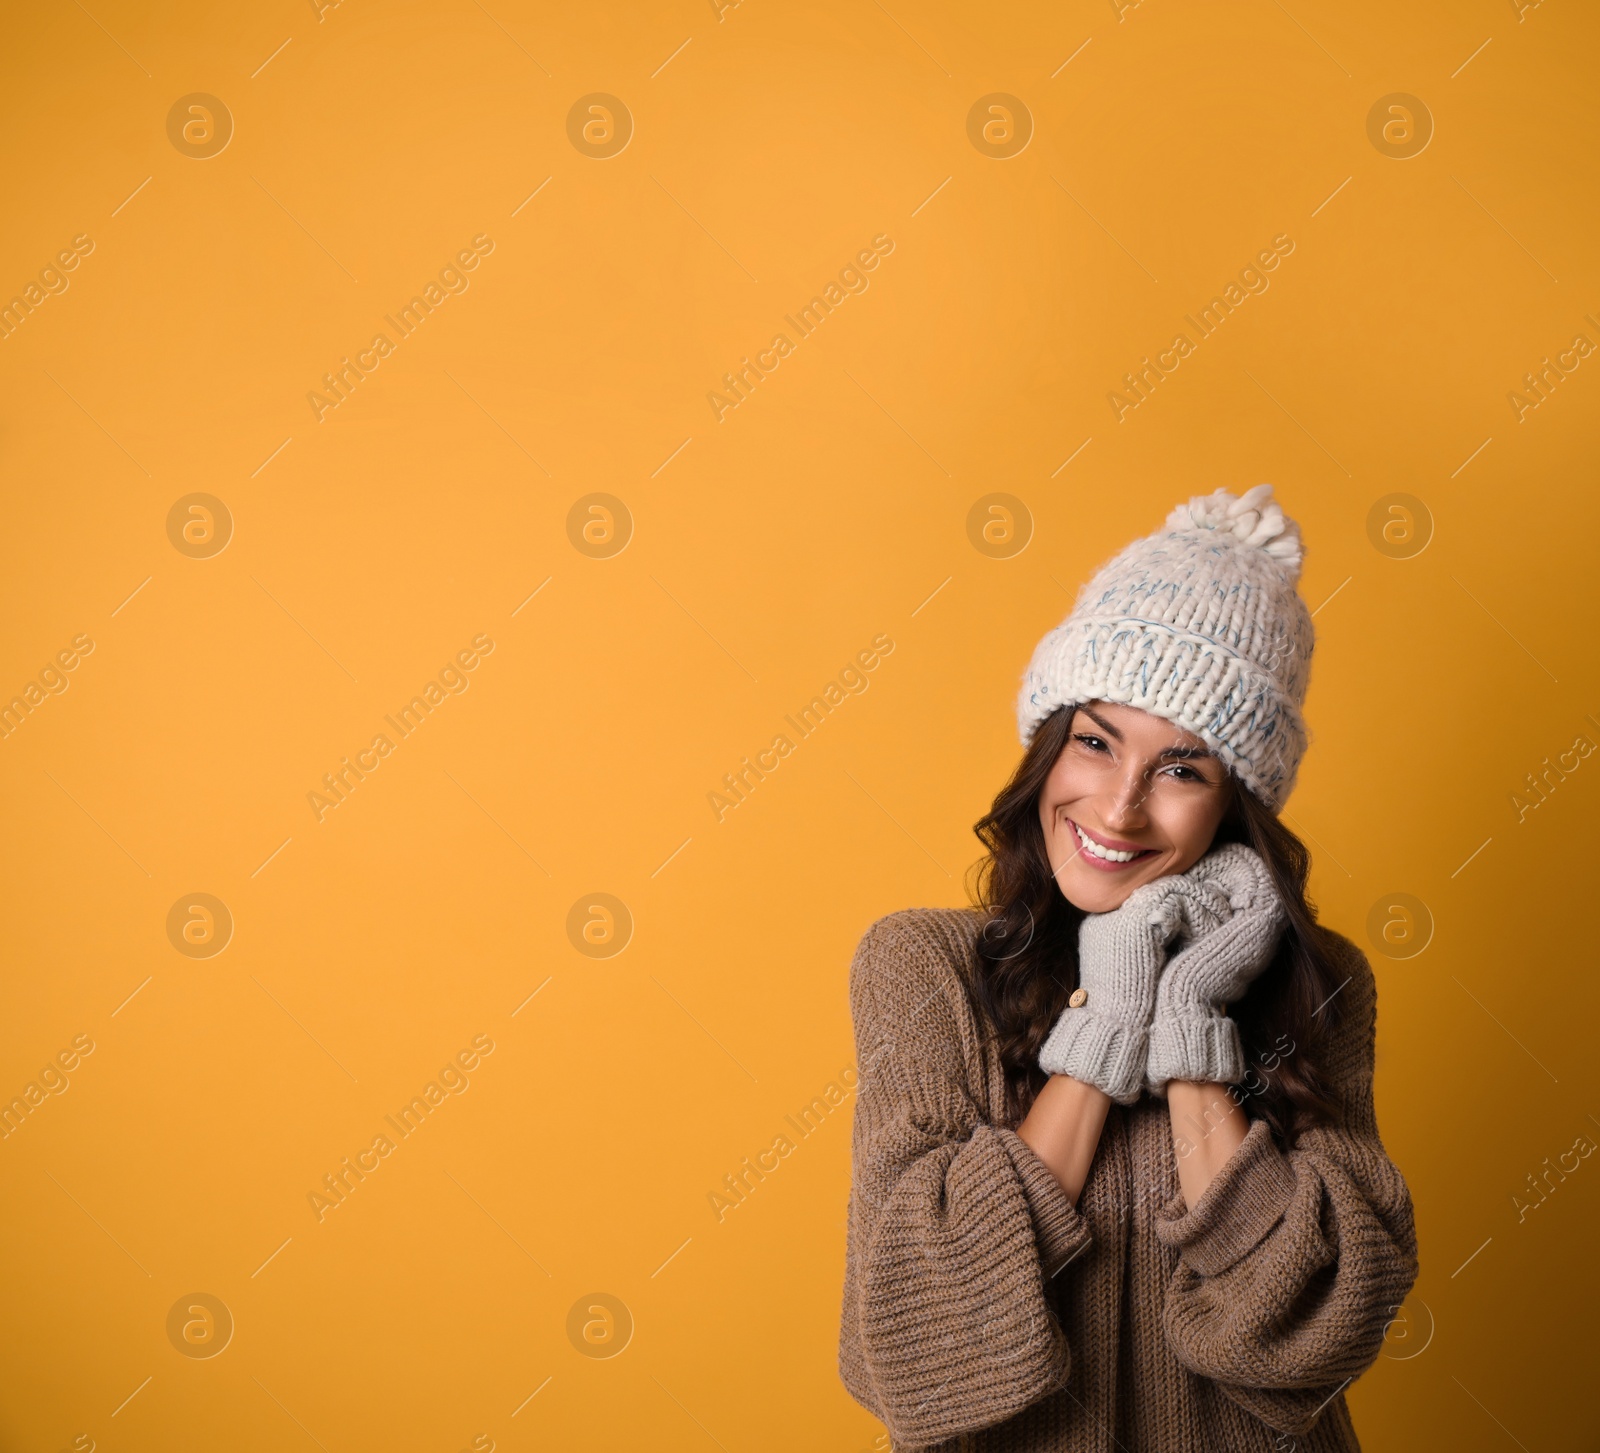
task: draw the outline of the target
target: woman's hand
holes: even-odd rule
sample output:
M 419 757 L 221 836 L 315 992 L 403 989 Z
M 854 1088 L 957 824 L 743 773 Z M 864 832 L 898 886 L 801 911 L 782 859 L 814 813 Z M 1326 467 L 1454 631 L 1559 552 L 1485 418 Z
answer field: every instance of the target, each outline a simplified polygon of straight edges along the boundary
M 1237 1028 L 1226 1012 L 1270 962 L 1287 926 L 1287 916 L 1262 858 L 1245 844 L 1231 843 L 1212 850 L 1182 876 L 1197 884 L 1197 890 L 1226 898 L 1227 910 L 1215 925 L 1199 934 L 1172 956 L 1159 981 L 1150 1032 L 1145 1086 L 1161 1095 L 1169 1079 L 1234 1085 L 1245 1075 L 1244 1055 Z
M 1113 912 L 1087 915 L 1080 926 L 1078 945 L 1078 988 L 1042 1048 L 1038 1061 L 1044 1070 L 1097 1086 L 1116 1102 L 1131 1105 L 1143 1090 L 1151 1020 L 1157 999 L 1157 985 L 1170 943 L 1180 935 L 1189 941 L 1218 930 L 1230 910 L 1226 891 L 1207 879 L 1174 874 L 1140 886 Z

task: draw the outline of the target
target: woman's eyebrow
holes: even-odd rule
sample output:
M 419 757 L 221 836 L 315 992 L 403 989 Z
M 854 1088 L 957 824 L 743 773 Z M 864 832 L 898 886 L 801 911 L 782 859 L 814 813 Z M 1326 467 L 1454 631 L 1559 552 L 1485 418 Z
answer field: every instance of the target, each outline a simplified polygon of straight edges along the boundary
M 1205 759 L 1213 758 L 1215 754 L 1204 746 L 1175 746 L 1164 749 L 1157 755 L 1162 758 L 1182 760 Z M 1123 734 L 1116 728 L 1088 707 L 1081 706 L 1077 708 L 1096 723 L 1106 735 L 1119 742 L 1123 741 Z
M 1124 735 L 1114 726 L 1086 706 L 1080 706 L 1079 709 L 1100 727 L 1103 732 L 1114 740 L 1121 742 Z

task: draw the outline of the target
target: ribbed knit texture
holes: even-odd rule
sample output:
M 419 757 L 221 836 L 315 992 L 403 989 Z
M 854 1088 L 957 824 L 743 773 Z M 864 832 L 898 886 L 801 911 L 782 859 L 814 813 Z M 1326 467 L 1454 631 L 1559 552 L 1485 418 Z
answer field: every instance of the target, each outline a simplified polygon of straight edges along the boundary
M 1175 874 L 1138 886 L 1114 911 L 1085 915 L 1078 935 L 1078 980 L 1085 1002 L 1065 1009 L 1041 1048 L 1038 1062 L 1047 1072 L 1066 1075 L 1096 1086 L 1121 1104 L 1137 1101 L 1145 1085 L 1151 1024 L 1169 941 L 1182 930 L 1196 937 L 1220 925 L 1232 908 L 1195 878 Z
M 1254 850 L 1242 843 L 1228 843 L 1211 850 L 1185 874 L 1227 899 L 1224 923 L 1176 952 L 1163 970 L 1155 999 L 1144 1084 L 1153 1093 L 1164 1095 L 1166 1083 L 1172 1079 L 1233 1085 L 1242 1081 L 1248 1068 L 1237 1028 L 1226 1012 L 1229 1005 L 1238 1000 L 1269 963 L 1287 926 L 1287 915 L 1264 862 Z
M 1314 644 L 1313 621 L 1296 588 L 1304 553 L 1298 530 L 1263 483 L 1236 497 L 1224 490 L 1193 498 L 1171 512 L 1163 529 L 1132 543 L 1101 567 L 1080 590 L 1070 615 L 1039 642 L 1025 673 L 1017 705 L 1019 734 L 1026 745 L 1040 722 L 1056 709 L 1098 699 L 1138 707 L 1197 734 L 1274 811 L 1291 793 L 1309 737 L 1302 715 Z
M 853 1159 L 840 1347 L 840 1374 L 851 1395 L 887 1424 L 895 1449 L 936 1448 L 941 1453 L 1214 1453 L 1348 1453 L 1359 1448 L 1341 1388 L 1375 1361 L 1388 1322 L 1418 1274 L 1411 1195 L 1377 1135 L 1371 1096 L 1377 991 L 1365 956 L 1345 939 L 1341 1020 L 1327 1068 L 1348 1101 L 1343 1125 L 1309 1132 L 1285 1155 L 1258 1121 L 1195 1207 L 1185 1210 L 1165 1103 L 1149 1098 L 1111 1110 L 1079 1206 L 1073 1207 L 1048 1169 L 1013 1131 L 997 1126 L 1005 1085 L 992 1032 L 975 1020 L 965 991 L 979 920 L 972 911 L 925 909 L 890 914 L 866 932 L 851 964 L 850 991 L 860 1077 L 853 1129 Z

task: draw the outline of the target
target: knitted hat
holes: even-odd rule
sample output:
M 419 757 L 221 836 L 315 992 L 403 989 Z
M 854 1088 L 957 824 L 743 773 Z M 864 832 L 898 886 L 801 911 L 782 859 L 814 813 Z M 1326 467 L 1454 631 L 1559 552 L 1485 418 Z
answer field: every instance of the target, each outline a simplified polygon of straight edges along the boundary
M 1309 739 L 1302 715 L 1314 642 L 1312 618 L 1296 589 L 1304 553 L 1298 529 L 1273 498 L 1272 486 L 1263 482 L 1237 497 L 1222 489 L 1175 507 L 1162 529 L 1133 543 L 1100 568 L 1080 592 L 1071 614 L 1038 644 L 1024 677 L 1017 718 L 1024 746 L 1052 711 L 1099 699 L 1133 706 L 1167 719 L 1203 740 L 1270 810 L 1277 813 L 1292 789 Z

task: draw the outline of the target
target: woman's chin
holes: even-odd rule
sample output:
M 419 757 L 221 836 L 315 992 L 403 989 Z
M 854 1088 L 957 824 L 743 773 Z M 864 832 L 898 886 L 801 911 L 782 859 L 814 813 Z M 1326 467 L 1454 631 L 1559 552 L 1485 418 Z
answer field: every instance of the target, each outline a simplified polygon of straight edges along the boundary
M 1113 873 L 1082 864 L 1081 860 L 1074 860 L 1073 864 L 1057 875 L 1057 882 L 1068 901 L 1086 913 L 1103 913 L 1115 910 L 1139 887 L 1156 877 L 1144 864 L 1132 865 L 1121 871 Z

